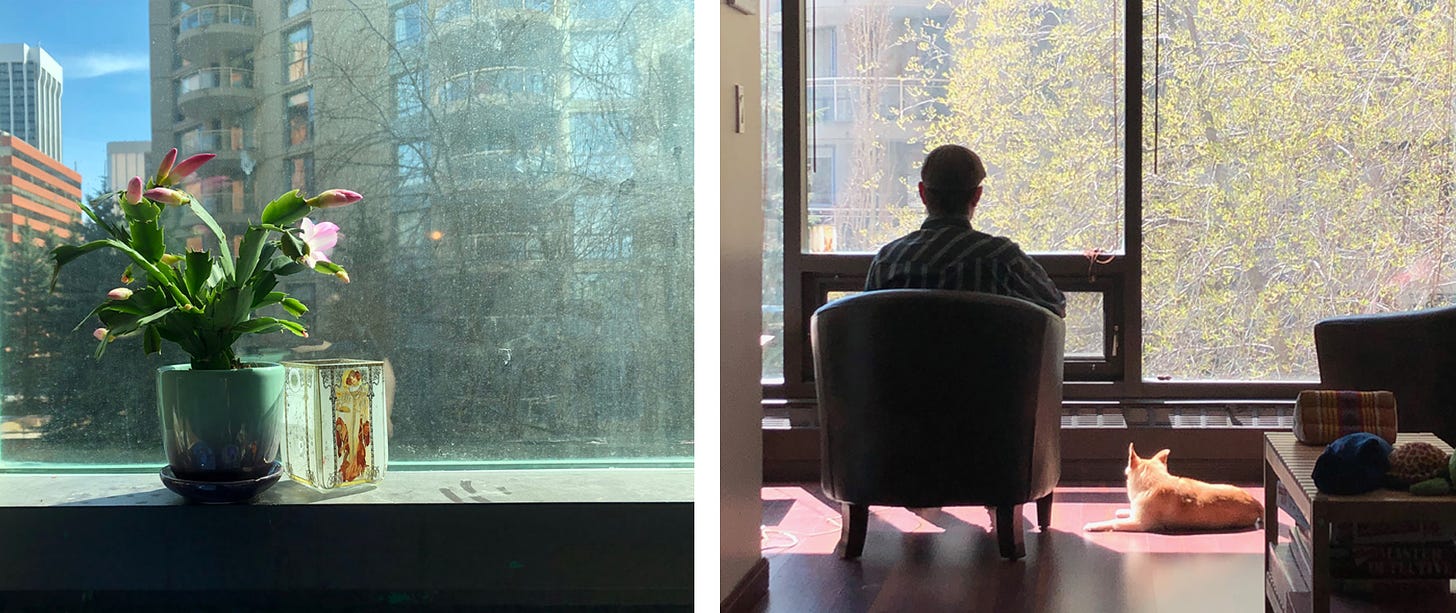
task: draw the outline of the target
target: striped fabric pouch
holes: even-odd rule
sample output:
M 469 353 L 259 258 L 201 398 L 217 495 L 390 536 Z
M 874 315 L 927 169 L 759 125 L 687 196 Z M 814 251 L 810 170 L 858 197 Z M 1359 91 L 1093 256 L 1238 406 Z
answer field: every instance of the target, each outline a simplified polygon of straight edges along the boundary
M 1305 390 L 1298 395 L 1294 417 L 1294 434 L 1300 442 L 1313 445 L 1325 445 L 1345 435 L 1358 432 L 1369 432 L 1394 445 L 1398 430 L 1396 404 L 1393 392 L 1382 391 Z

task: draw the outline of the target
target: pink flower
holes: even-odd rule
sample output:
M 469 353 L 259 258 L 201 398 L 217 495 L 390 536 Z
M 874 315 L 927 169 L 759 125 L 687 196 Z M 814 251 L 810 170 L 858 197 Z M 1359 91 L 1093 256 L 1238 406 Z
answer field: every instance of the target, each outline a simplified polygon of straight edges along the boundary
M 191 156 L 177 163 L 163 179 L 166 183 L 175 183 L 195 172 L 204 164 L 216 157 L 216 154 L 210 153 L 200 153 Z
M 125 287 L 119 287 L 109 291 L 107 295 L 110 300 L 127 300 L 133 295 L 133 291 Z
M 93 330 L 93 336 L 96 340 L 100 341 L 105 340 L 109 332 L 108 328 L 100 327 Z
M 331 189 L 320 193 L 313 197 L 306 200 L 306 204 L 315 208 L 329 208 L 342 206 L 354 203 L 363 199 L 359 193 L 343 189 Z
M 301 239 L 310 246 L 310 251 L 304 258 L 302 263 L 311 269 L 318 261 L 331 261 L 328 256 L 328 251 L 334 248 L 339 237 L 339 227 L 331 222 L 313 223 L 309 218 L 303 218 L 300 225 L 303 230 Z
M 126 192 L 126 201 L 131 204 L 136 204 L 141 201 L 143 192 L 143 184 L 142 180 L 139 176 L 135 176 L 128 181 Z
M 164 185 L 166 179 L 173 167 L 178 153 L 176 148 L 172 148 L 164 157 L 160 164 L 154 177 L 153 183 L 157 185 Z
M 142 193 L 144 197 L 158 203 L 166 204 L 176 206 L 187 204 L 190 200 L 186 193 L 178 190 L 160 187 L 156 187 Z

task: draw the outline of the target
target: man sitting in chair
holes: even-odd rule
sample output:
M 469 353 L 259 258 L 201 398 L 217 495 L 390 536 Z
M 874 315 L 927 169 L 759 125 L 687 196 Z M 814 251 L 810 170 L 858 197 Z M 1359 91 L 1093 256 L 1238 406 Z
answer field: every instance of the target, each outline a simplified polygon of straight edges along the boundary
M 982 183 L 987 173 L 979 156 L 967 148 L 957 145 L 943 145 L 930 152 L 923 164 L 918 190 L 927 212 L 927 219 L 920 229 L 885 245 L 872 260 L 864 290 L 911 288 L 924 289 L 951 289 L 991 293 L 1025 299 L 1065 318 L 1065 297 L 1055 286 L 1043 268 L 1008 238 L 990 235 L 973 229 L 970 222 L 983 191 Z

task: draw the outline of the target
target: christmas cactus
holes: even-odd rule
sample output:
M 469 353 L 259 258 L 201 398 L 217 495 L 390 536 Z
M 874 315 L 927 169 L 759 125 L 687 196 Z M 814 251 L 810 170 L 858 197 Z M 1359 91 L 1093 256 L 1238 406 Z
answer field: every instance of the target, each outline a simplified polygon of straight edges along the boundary
M 78 257 L 102 249 L 114 249 L 131 259 L 121 276 L 122 286 L 112 290 L 77 328 L 96 316 L 103 325 L 95 330 L 98 359 L 117 338 L 140 336 L 145 354 L 158 353 L 164 340 L 175 343 L 190 355 L 193 370 L 218 370 L 243 368 L 232 347 L 242 335 L 285 331 L 306 338 L 306 327 L 294 320 L 309 310 L 303 303 L 276 288 L 279 277 L 311 270 L 349 282 L 347 271 L 327 257 L 338 238 L 338 226 L 329 222 L 316 223 L 306 217 L 314 210 L 349 205 L 363 198 L 356 192 L 334 188 L 306 199 L 297 189 L 286 193 L 264 207 L 259 223 L 250 225 L 241 239 L 236 257 L 230 252 L 228 239 L 214 218 L 178 183 L 215 156 L 204 152 L 176 162 L 177 152 L 174 148 L 163 158 L 155 176 L 144 184 L 140 177 L 133 177 L 125 190 L 115 192 L 125 223 L 111 224 L 82 202 L 82 211 L 111 237 L 79 245 L 61 245 L 51 251 L 54 268 L 51 279 L 52 292 L 61 268 Z M 189 207 L 217 239 L 217 253 L 190 250 L 180 255 L 166 252 L 160 213 L 168 207 Z M 288 317 L 255 316 L 256 310 L 277 304 Z

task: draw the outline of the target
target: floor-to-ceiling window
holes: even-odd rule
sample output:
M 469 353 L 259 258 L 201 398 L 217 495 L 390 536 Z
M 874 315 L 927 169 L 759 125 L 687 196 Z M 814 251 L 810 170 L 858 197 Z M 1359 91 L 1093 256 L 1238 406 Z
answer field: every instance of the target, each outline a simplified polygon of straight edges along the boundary
M 1456 82 L 1452 2 L 1218 2 L 1087 0 L 1039 2 L 888 0 L 764 0 L 765 186 L 764 382 L 767 396 L 793 400 L 813 396 L 805 325 L 816 306 L 861 286 L 870 257 L 880 245 L 917 227 L 925 214 L 915 191 L 920 161 L 937 144 L 960 143 L 980 152 L 990 172 L 973 225 L 1011 238 L 1040 260 L 1068 296 L 1067 398 L 1280 398 L 1318 378 L 1312 331 L 1314 322 L 1329 316 L 1407 310 L 1456 303 Z

